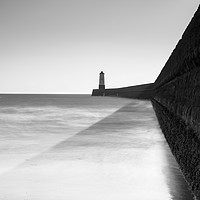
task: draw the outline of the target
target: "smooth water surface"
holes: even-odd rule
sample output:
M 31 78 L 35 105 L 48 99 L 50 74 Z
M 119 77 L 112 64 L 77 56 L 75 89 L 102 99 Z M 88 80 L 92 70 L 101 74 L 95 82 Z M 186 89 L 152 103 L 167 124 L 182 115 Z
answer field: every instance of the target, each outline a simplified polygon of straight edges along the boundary
M 191 195 L 188 191 L 187 186 L 170 151 L 163 135 L 160 130 L 153 110 L 150 102 L 117 98 L 101 97 L 91 97 L 88 95 L 0 95 L 0 199 L 11 200 L 104 200 L 155 200 L 159 199 L 166 200 L 174 199 L 178 200 L 191 199 Z

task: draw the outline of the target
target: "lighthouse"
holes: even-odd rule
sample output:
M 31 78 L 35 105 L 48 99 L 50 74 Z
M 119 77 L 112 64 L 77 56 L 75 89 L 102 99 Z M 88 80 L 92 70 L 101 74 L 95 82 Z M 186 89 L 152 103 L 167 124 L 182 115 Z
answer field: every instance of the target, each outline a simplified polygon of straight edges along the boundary
M 105 91 L 105 84 L 104 73 L 102 70 L 101 73 L 99 75 L 99 90 L 103 91 L 104 89 Z
M 99 75 L 99 88 L 97 89 L 93 89 L 92 96 L 106 96 L 105 82 L 104 73 L 102 70 Z

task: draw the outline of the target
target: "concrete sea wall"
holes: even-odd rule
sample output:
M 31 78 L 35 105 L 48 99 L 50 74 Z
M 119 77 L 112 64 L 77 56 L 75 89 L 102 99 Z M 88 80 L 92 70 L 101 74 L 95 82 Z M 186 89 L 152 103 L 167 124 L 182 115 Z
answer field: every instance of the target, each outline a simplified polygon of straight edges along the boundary
M 200 199 L 200 165 L 199 161 L 200 157 L 200 142 L 196 133 L 192 127 L 186 124 L 184 120 L 183 120 L 174 113 L 169 111 L 166 107 L 153 100 L 152 103 L 158 119 L 161 128 L 172 152 L 177 161 L 184 176 L 189 186 L 189 188 L 193 194 L 197 199 Z
M 153 106 L 155 111 L 161 128 L 164 134 L 172 152 L 180 166 L 180 168 L 191 190 L 197 199 L 200 199 L 200 7 L 198 9 L 177 45 L 154 84 L 155 90 L 155 94 L 152 100 Z
M 159 87 L 168 83 L 174 79 L 175 79 L 182 76 L 186 73 L 190 73 L 191 71 L 196 69 L 199 68 L 200 60 L 200 14 L 199 7 L 197 11 L 194 15 L 191 21 L 183 34 L 176 47 L 170 56 L 164 67 L 155 82 L 156 86 Z

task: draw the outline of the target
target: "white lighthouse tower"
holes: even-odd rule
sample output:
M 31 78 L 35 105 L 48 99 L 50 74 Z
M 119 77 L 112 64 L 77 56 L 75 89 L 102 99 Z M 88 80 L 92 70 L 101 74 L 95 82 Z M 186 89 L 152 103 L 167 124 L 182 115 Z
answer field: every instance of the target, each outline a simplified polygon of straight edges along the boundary
M 99 90 L 105 90 L 105 84 L 104 73 L 102 70 L 101 73 L 99 75 Z

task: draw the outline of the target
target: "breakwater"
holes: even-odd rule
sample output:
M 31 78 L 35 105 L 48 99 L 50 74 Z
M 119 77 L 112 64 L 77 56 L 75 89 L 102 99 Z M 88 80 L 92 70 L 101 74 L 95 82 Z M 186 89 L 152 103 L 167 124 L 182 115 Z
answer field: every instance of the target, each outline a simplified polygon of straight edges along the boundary
M 146 84 L 133 86 L 127 87 L 117 88 L 113 88 L 102 90 L 98 89 L 94 89 L 92 93 L 92 96 L 105 96 L 122 97 L 129 98 L 146 99 L 150 99 L 153 95 L 153 90 L 154 92 L 153 85 L 154 87 L 153 83 L 149 83 L 151 84 Z
M 154 96 L 152 99 L 153 106 L 155 111 L 161 128 L 164 134 L 172 152 L 175 157 L 188 184 L 190 189 L 197 199 L 200 199 L 200 7 L 198 9 L 182 36 L 157 79 L 154 84 L 155 91 Z
M 200 148 L 200 142 L 196 133 L 192 127 L 187 125 L 184 120 L 177 116 L 175 113 L 171 112 L 165 107 L 154 100 L 153 99 L 152 103 L 158 119 L 161 128 L 163 133 L 174 156 L 189 186 L 190 191 L 191 190 L 195 197 L 200 198 L 200 172 L 199 168 Z

